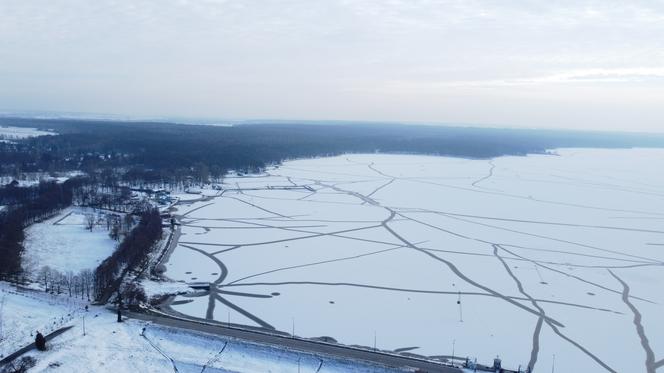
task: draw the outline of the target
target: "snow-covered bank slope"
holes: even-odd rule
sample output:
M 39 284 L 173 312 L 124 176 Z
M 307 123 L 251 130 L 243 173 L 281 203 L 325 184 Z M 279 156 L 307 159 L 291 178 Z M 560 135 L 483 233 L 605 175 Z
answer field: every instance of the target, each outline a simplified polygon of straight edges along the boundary
M 5 356 L 34 341 L 35 332 L 39 331 L 45 334 L 67 324 L 83 310 L 84 304 L 76 299 L 60 296 L 56 296 L 37 291 L 19 290 L 0 280 L 0 357 Z
M 0 355 L 5 356 L 34 341 L 34 332 L 38 330 L 45 334 L 62 326 L 73 324 L 73 328 L 51 341 L 46 352 L 33 351 L 27 354 L 37 359 L 37 365 L 29 371 L 36 372 L 164 372 L 173 371 L 175 366 L 178 372 L 201 372 L 204 366 L 206 372 L 297 372 L 299 367 L 302 372 L 362 372 L 394 373 L 402 371 L 384 367 L 281 349 L 273 346 L 253 344 L 230 338 L 222 338 L 212 335 L 159 326 L 133 320 L 117 323 L 115 314 L 107 309 L 91 306 L 89 312 L 84 311 L 85 303 L 63 296 L 57 296 L 31 291 L 16 291 L 6 283 L 0 282 L 0 298 L 3 302 L 2 313 L 2 337 L 0 345 Z

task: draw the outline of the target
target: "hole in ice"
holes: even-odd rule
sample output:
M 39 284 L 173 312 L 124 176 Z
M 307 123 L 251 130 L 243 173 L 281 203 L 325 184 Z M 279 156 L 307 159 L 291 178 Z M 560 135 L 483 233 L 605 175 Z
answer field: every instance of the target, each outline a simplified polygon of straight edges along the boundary
M 595 296 L 595 293 L 589 292 L 586 293 L 591 296 Z
M 329 301 L 330 304 L 335 304 L 335 301 Z
M 192 272 L 191 271 L 187 271 L 187 272 L 184 273 L 186 274 L 192 274 Z
M 540 284 L 547 285 L 548 285 L 548 282 L 542 281 L 541 280 Z
M 278 292 L 274 292 L 270 294 L 273 296 L 278 296 L 281 294 Z

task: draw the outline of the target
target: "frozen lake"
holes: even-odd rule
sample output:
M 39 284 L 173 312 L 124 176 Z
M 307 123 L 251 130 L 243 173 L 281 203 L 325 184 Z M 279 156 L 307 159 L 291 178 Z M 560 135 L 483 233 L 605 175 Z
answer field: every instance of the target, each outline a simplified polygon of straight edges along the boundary
M 171 309 L 190 316 L 287 332 L 306 337 L 328 336 L 346 344 L 363 345 L 430 356 L 450 355 L 475 357 L 486 364 L 499 354 L 507 368 L 534 365 L 537 371 L 550 370 L 554 359 L 556 372 L 652 372 L 664 362 L 664 206 L 664 150 L 621 150 L 563 149 L 556 154 L 482 160 L 406 155 L 351 155 L 288 162 L 261 175 L 225 178 L 224 194 L 178 206 L 182 224 L 178 246 L 170 258 L 166 275 L 177 281 L 211 283 L 211 291 L 176 298 Z

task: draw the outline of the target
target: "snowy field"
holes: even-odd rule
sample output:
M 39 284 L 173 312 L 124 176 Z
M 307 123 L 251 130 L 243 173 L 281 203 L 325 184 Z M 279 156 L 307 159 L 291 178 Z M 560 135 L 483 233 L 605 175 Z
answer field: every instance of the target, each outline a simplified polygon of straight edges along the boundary
M 76 273 L 82 270 L 89 269 L 94 270 L 101 262 L 112 254 L 117 243 L 110 238 L 105 226 L 97 225 L 90 231 L 85 228 L 86 214 L 94 212 L 90 209 L 78 208 L 71 208 L 65 210 L 51 219 L 29 226 L 26 230 L 26 238 L 24 244 L 26 250 L 24 256 L 33 262 L 36 269 L 46 266 L 65 274 L 69 271 Z
M 40 372 L 169 372 L 240 372 L 244 373 L 275 372 L 297 372 L 299 367 L 301 372 L 340 373 L 346 372 L 361 373 L 392 373 L 403 372 L 385 367 L 335 359 L 327 356 L 313 355 L 201 333 L 194 333 L 133 320 L 117 323 L 115 314 L 103 308 L 91 306 L 89 312 L 84 311 L 85 303 L 63 296 L 55 296 L 40 292 L 28 291 L 17 292 L 6 283 L 0 282 L 0 326 L 0 358 L 34 341 L 34 331 L 48 333 L 64 326 L 74 327 L 51 341 L 46 352 L 33 351 L 26 354 L 36 358 L 36 366 L 29 371 Z
M 358 155 L 291 161 L 262 175 L 226 178 L 223 195 L 178 206 L 182 224 L 180 240 L 167 265 L 169 278 L 188 283 L 211 283 L 211 290 L 174 299 L 172 310 L 195 317 L 290 332 L 303 337 L 329 336 L 345 344 L 372 346 L 375 340 L 379 349 L 432 356 L 449 355 L 477 357 L 479 362 L 488 363 L 498 354 L 508 368 L 533 366 L 536 371 L 551 370 L 554 359 L 556 372 L 650 372 L 664 364 L 664 268 L 664 150 L 564 149 L 554 154 L 484 160 L 402 155 Z
M 33 137 L 43 136 L 48 135 L 57 135 L 57 133 L 53 132 L 42 131 L 34 128 L 19 127 L 5 126 L 0 126 L 0 140 L 18 140 Z
M 69 171 L 67 172 L 50 173 L 42 172 L 22 172 L 20 176 L 17 178 L 13 176 L 0 176 L 0 185 L 5 185 L 15 180 L 18 182 L 18 186 L 23 187 L 29 187 L 37 185 L 41 182 L 51 182 L 62 183 L 74 177 L 86 175 L 84 172 L 78 171 Z

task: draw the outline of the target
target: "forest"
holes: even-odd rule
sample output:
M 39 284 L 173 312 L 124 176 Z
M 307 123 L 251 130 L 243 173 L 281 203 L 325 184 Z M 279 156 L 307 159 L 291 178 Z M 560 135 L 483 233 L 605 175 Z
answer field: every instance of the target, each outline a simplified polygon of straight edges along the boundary
M 257 171 L 266 166 L 290 159 L 351 153 L 410 153 L 454 156 L 472 158 L 487 158 L 504 155 L 523 155 L 531 153 L 542 153 L 552 148 L 571 147 L 664 147 L 664 136 L 650 134 L 458 127 L 360 123 L 255 123 L 230 126 L 197 125 L 151 122 L 130 122 L 48 119 L 0 118 L 0 125 L 30 127 L 58 132 L 60 136 L 42 136 L 21 141 L 0 143 L 0 175 L 16 175 L 22 172 L 81 170 L 90 173 L 104 174 L 110 184 L 116 180 L 180 181 L 189 176 L 201 180 L 220 177 L 229 169 L 246 172 Z

